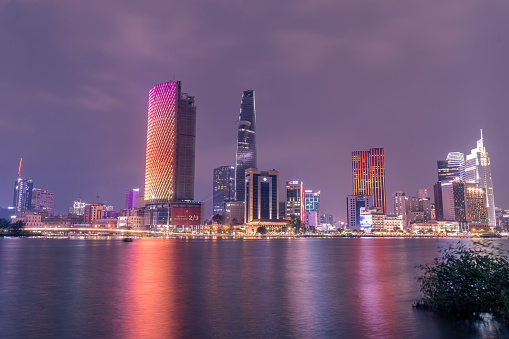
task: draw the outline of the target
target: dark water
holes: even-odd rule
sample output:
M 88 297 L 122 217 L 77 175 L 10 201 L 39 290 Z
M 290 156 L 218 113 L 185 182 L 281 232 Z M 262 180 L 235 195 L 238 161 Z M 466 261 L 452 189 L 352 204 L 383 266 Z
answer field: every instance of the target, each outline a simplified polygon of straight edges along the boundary
M 440 239 L 325 239 L 213 240 L 142 239 L 131 243 L 114 240 L 0 239 L 0 338 L 7 338 L 202 338 L 213 337 L 246 338 L 281 337 L 304 338 L 485 338 L 508 337 L 508 332 L 496 322 L 470 322 L 440 318 L 433 313 L 412 309 L 412 302 L 419 297 L 415 265 L 430 261 L 436 254 L 436 249 L 456 240 Z

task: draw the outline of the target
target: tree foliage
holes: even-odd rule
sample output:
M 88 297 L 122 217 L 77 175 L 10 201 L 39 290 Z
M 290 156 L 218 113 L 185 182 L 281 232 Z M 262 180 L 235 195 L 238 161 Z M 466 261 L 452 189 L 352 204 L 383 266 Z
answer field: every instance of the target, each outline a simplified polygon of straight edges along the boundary
M 262 235 L 265 235 L 267 232 L 267 230 L 265 226 L 260 226 L 258 227 L 256 232 Z
M 460 242 L 447 248 L 438 250 L 442 255 L 434 259 L 433 263 L 419 266 L 422 274 L 418 279 L 420 283 L 421 299 L 417 302 L 417 306 L 447 314 L 471 318 L 477 318 L 483 313 L 489 313 L 505 322 L 509 322 L 509 266 L 507 253 L 491 241 L 479 242 L 474 242 L 469 246 Z

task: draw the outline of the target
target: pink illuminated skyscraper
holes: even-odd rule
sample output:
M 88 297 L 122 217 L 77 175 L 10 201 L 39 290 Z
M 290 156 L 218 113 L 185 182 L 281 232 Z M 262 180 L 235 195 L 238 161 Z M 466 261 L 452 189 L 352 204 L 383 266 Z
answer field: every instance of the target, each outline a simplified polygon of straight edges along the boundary
M 144 199 L 148 203 L 158 203 L 182 201 L 190 201 L 194 199 L 194 180 L 196 121 L 196 108 L 194 104 L 194 97 L 181 92 L 181 85 L 180 81 L 159 84 L 152 87 L 149 92 L 146 163 Z

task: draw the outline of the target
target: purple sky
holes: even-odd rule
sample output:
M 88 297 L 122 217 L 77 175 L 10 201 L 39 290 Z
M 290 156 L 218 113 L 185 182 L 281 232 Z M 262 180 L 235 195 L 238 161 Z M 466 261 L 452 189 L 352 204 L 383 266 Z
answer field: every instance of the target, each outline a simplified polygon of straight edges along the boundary
M 93 202 L 97 193 L 118 209 L 123 206 L 125 188 L 143 187 L 144 177 L 148 89 L 155 84 L 171 80 L 182 80 L 183 90 L 197 98 L 197 133 L 195 199 L 203 201 L 211 197 L 213 167 L 235 164 L 236 128 L 242 90 L 256 90 L 258 164 L 260 169 L 280 169 L 280 201 L 286 180 L 303 180 L 307 188 L 322 191 L 322 211 L 345 220 L 346 195 L 351 194 L 351 151 L 385 147 L 388 212 L 392 210 L 392 192 L 403 189 L 414 196 L 418 188 L 431 188 L 436 179 L 436 159 L 444 159 L 449 151 L 468 153 L 475 146 L 482 127 L 491 161 L 496 206 L 509 209 L 508 143 L 509 71 L 509 4 L 506 0 L 480 1 L 377 1 L 373 0 L 211 1 L 56 1 L 0 0 L 0 133 L 2 148 L 0 167 L 0 207 L 12 205 L 13 186 L 20 156 L 25 160 L 21 176 L 33 179 L 36 187 L 55 191 L 55 212 L 65 212 L 82 191 L 87 202 Z

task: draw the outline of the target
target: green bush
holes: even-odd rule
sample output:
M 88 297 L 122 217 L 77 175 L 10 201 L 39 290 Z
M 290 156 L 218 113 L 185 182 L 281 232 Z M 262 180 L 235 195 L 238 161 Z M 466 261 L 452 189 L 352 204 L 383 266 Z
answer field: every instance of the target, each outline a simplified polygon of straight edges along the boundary
M 444 249 L 439 250 L 441 256 L 434 259 L 433 263 L 419 266 L 422 274 L 418 279 L 420 283 L 420 290 L 423 297 L 415 305 L 419 307 L 447 314 L 471 318 L 479 318 L 482 313 L 489 313 L 508 324 L 509 320 L 509 266 L 507 253 L 491 241 L 484 242 L 474 242 L 469 246 L 459 242 Z

